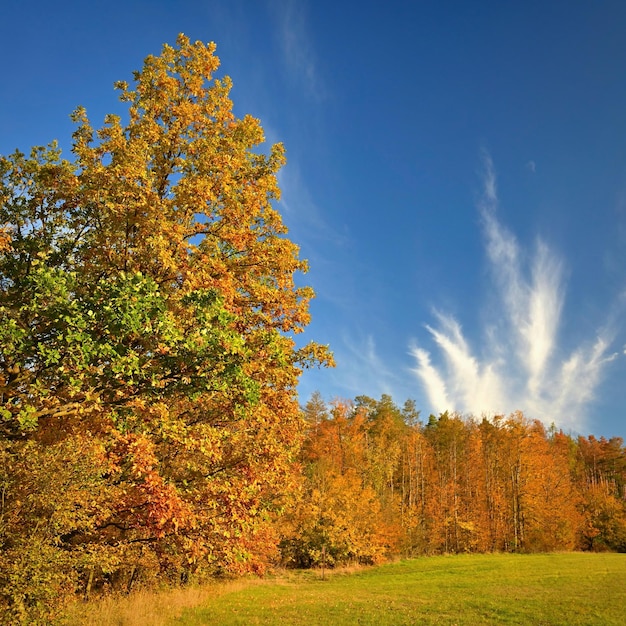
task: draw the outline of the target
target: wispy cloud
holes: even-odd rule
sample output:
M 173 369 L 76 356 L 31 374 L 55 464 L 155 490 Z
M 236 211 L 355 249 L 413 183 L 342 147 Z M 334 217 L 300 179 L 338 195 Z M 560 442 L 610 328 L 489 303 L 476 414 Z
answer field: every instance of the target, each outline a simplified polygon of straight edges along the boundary
M 286 0 L 278 1 L 274 0 L 269 3 L 270 9 L 276 20 L 279 43 L 282 49 L 284 62 L 292 75 L 305 86 L 308 92 L 316 98 L 322 98 L 324 94 L 324 89 L 316 68 L 315 57 L 308 33 L 306 18 L 306 4 L 298 0 Z
M 333 373 L 334 385 L 349 397 L 365 393 L 375 398 L 383 394 L 388 394 L 394 397 L 402 397 L 397 393 L 400 382 L 392 370 L 388 368 L 378 351 L 374 337 L 370 335 L 358 335 L 354 332 L 350 333 L 344 332 L 341 337 L 341 341 L 333 345 L 333 349 L 337 366 Z
M 505 413 L 519 409 L 534 417 L 579 431 L 583 428 L 586 407 L 593 397 L 606 366 L 616 355 L 610 352 L 611 335 L 607 329 L 599 329 L 595 338 L 564 356 L 558 344 L 565 292 L 563 263 L 543 240 L 538 240 L 530 255 L 526 255 L 514 235 L 501 224 L 497 217 L 498 197 L 495 172 L 490 157 L 484 154 L 483 195 L 479 207 L 485 239 L 486 252 L 493 278 L 497 305 L 493 315 L 494 323 L 486 328 L 481 342 L 484 347 L 479 356 L 473 352 L 457 320 L 448 315 L 436 312 L 437 326 L 425 326 L 442 357 L 440 365 L 435 365 L 429 352 L 415 344 L 410 350 L 417 363 L 416 371 L 434 411 L 453 410 L 476 414 Z
M 429 352 L 414 345 L 411 350 L 413 355 L 417 361 L 417 368 L 414 370 L 422 381 L 428 395 L 430 403 L 437 410 L 443 411 L 445 407 L 451 406 L 447 393 L 445 381 L 437 369 L 432 365 Z
M 288 162 L 286 166 L 278 172 L 278 181 L 281 192 L 280 204 L 284 209 L 286 216 L 291 220 L 298 220 L 306 230 L 306 234 L 310 237 L 320 237 L 337 245 L 343 245 L 345 236 L 333 231 L 324 216 L 323 211 L 314 198 L 297 162 L 293 159 Z

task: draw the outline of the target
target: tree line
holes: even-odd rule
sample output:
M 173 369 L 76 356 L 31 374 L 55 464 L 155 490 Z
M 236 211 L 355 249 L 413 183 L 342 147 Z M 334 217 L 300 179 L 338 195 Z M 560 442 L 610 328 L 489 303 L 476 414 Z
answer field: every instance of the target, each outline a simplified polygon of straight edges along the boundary
M 387 394 L 377 401 L 366 396 L 327 404 L 315 393 L 303 408 L 308 428 L 301 455 L 305 475 L 300 502 L 288 515 L 289 531 L 282 544 L 284 559 L 298 567 L 351 562 L 374 563 L 393 555 L 411 556 L 446 553 L 506 551 L 603 550 L 626 551 L 626 449 L 621 438 L 574 437 L 519 414 L 476 419 L 446 412 L 422 422 L 411 400 L 400 409 Z

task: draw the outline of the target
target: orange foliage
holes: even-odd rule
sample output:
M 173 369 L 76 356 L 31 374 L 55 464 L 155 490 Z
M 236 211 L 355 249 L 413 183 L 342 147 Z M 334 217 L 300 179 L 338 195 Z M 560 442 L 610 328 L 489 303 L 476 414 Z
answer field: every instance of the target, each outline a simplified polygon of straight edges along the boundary
M 276 556 L 277 537 L 271 523 L 285 506 L 300 469 L 295 462 L 304 429 L 295 391 L 302 368 L 333 362 L 326 348 L 313 343 L 297 349 L 293 336 L 307 326 L 312 289 L 295 284 L 294 274 L 308 269 L 273 203 L 280 197 L 276 174 L 285 161 L 283 145 L 272 145 L 266 155 L 258 148 L 266 141 L 259 121 L 250 116 L 236 118 L 229 95 L 231 79 L 214 77 L 219 65 L 214 44 L 193 43 L 181 34 L 175 47 L 165 45 L 160 56 L 148 56 L 132 85 L 122 82 L 115 85 L 128 109 L 127 121 L 110 114 L 96 131 L 81 107 L 74 112 L 73 162 L 62 160 L 55 144 L 0 158 L 0 433 L 2 502 L 0 536 L 0 583 L 18 579 L 11 558 L 40 550 L 42 577 L 21 587 L 0 584 L 0 611 L 35 614 L 39 595 L 114 585 L 122 577 L 129 589 L 137 576 L 159 573 L 173 580 L 209 572 L 261 570 Z M 65 468 L 57 477 L 31 467 L 46 462 Z M 69 499 L 60 506 L 52 505 L 60 493 Z
M 329 546 L 340 541 L 335 528 L 339 526 L 356 546 L 359 538 L 373 551 L 377 548 L 409 555 L 456 552 L 572 550 L 581 548 L 626 550 L 626 452 L 620 439 L 574 439 L 556 430 L 547 431 L 540 422 L 528 420 L 520 413 L 479 421 L 446 412 L 422 425 L 414 413 L 401 411 L 384 395 L 379 402 L 360 395 L 354 404 L 347 402 L 337 403 L 329 412 L 318 393 L 304 409 L 309 421 L 303 459 L 306 468 L 305 495 L 282 544 L 286 560 L 302 565 L 319 564 L 319 550 L 324 540 Z M 349 560 L 348 552 L 334 552 L 335 562 Z

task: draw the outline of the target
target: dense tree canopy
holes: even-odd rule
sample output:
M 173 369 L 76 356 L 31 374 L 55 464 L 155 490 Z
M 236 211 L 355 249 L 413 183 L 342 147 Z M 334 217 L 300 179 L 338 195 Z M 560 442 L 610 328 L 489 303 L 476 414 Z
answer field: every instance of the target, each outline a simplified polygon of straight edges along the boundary
M 281 144 L 262 152 L 263 132 L 256 118 L 235 118 L 229 96 L 231 80 L 213 78 L 219 64 L 214 44 L 192 43 L 181 35 L 175 47 L 164 45 L 161 56 L 149 56 L 131 84 L 115 84 L 129 110 L 125 119 L 109 114 L 100 130 L 94 130 L 83 108 L 76 109 L 71 161 L 63 159 L 55 144 L 0 158 L 0 487 L 3 491 L 0 518 L 0 606 L 16 620 L 65 590 L 111 584 L 113 577 L 127 576 L 129 586 L 141 568 L 183 577 L 199 568 L 234 570 L 261 566 L 276 544 L 268 525 L 291 478 L 302 427 L 295 389 L 302 366 L 331 362 L 325 348 L 312 344 L 297 350 L 293 336 L 306 327 L 311 289 L 294 285 L 294 273 L 307 270 L 272 203 L 280 196 L 275 175 L 285 160 Z
M 306 477 L 298 506 L 290 509 L 281 547 L 286 563 L 299 566 L 353 562 L 371 563 L 396 554 L 410 556 L 440 553 L 506 551 L 541 551 L 577 549 L 626 551 L 626 450 L 621 439 L 574 438 L 518 413 L 479 419 L 446 412 L 421 422 L 412 402 L 399 409 L 388 395 L 377 401 L 366 396 L 327 405 L 316 393 L 305 406 L 308 427 L 301 455 Z

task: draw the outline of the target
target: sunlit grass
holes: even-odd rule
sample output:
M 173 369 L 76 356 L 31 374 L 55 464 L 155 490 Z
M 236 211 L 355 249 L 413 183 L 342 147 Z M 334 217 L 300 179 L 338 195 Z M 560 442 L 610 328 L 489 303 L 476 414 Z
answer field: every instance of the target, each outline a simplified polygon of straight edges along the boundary
M 427 558 L 400 562 L 346 576 L 332 576 L 325 581 L 308 576 L 251 587 L 217 597 L 204 607 L 186 610 L 181 618 L 173 623 L 189 626 L 204 624 L 228 624 L 335 625 L 372 624 L 377 626 L 411 624 L 554 624 L 571 625 L 582 624 L 623 625 L 626 621 L 626 555 L 604 554 L 548 554 L 544 555 L 467 555 Z
M 256 579 L 248 580 L 242 579 L 221 583 L 214 583 L 203 586 L 156 591 L 138 590 L 129 595 L 111 595 L 85 603 L 79 602 L 69 609 L 61 623 L 70 626 L 165 626 L 181 615 L 186 608 L 202 606 L 222 593 L 230 594 L 245 588 L 249 588 L 255 584 L 264 584 L 262 580 Z
M 243 580 L 157 594 L 141 593 L 126 598 L 85 605 L 73 613 L 71 623 L 103 626 L 218 625 L 340 625 L 369 624 L 379 626 L 424 624 L 473 625 L 477 624 L 562 625 L 622 625 L 626 623 L 626 555 L 564 553 L 532 555 L 466 555 L 413 559 L 373 568 L 327 573 L 323 580 L 320 571 L 291 572 L 260 580 Z

